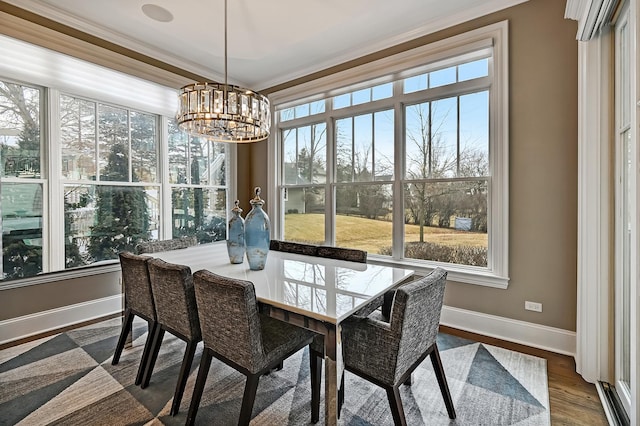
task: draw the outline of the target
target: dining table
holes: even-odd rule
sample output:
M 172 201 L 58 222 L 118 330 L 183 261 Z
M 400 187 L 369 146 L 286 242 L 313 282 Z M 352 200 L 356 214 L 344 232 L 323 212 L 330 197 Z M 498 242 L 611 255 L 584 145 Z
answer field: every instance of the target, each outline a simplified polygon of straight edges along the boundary
M 362 263 L 270 250 L 263 270 L 251 270 L 245 257 L 243 263 L 232 264 L 228 256 L 226 243 L 222 241 L 162 252 L 153 253 L 154 257 L 170 262 L 189 266 L 193 272 L 204 269 L 223 276 L 253 282 L 260 310 L 263 314 L 324 334 L 325 352 L 325 424 L 335 426 L 338 420 L 338 387 L 343 373 L 341 343 L 341 322 L 367 303 L 402 283 L 411 279 L 415 271 L 380 264 Z

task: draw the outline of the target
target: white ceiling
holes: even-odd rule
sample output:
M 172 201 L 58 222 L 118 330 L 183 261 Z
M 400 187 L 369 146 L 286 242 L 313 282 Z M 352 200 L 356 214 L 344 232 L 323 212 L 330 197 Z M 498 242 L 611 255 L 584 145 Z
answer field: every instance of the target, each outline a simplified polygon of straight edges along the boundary
M 256 90 L 267 88 L 415 38 L 523 2 L 527 0 L 228 0 L 228 82 Z M 4 0 L 14 5 L 178 67 L 217 81 L 224 80 L 224 0 Z M 161 22 L 150 19 L 141 11 L 144 4 L 156 4 L 173 14 L 172 22 Z

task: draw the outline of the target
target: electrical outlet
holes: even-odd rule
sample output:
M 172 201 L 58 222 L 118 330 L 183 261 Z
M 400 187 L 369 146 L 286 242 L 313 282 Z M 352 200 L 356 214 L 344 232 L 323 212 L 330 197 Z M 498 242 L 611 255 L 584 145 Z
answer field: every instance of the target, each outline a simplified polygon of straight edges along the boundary
M 525 301 L 525 309 L 527 310 L 539 312 L 542 312 L 542 303 L 527 301 Z

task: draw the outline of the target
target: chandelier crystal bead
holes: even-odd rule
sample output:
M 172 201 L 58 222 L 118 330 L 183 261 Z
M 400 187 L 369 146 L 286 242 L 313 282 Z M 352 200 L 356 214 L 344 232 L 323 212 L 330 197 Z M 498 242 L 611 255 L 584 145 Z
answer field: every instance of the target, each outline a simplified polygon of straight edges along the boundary
M 256 92 L 236 86 L 216 83 L 203 82 L 190 84 L 182 88 L 179 96 L 180 110 L 177 118 L 180 128 L 191 135 L 205 137 L 216 141 L 225 142 L 247 143 L 259 141 L 268 138 L 270 131 L 270 107 L 269 100 L 264 96 Z

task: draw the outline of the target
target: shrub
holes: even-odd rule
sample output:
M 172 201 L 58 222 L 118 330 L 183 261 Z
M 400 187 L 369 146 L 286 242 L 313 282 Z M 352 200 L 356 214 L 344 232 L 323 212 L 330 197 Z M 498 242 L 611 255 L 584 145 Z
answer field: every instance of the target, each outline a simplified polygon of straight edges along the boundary
M 415 259 L 421 259 L 447 263 L 451 263 L 475 266 L 487 266 L 487 247 L 457 245 L 453 246 L 436 244 L 431 242 L 410 242 L 405 244 L 405 257 Z M 380 254 L 385 255 L 392 255 L 392 247 L 385 247 L 380 250 Z

